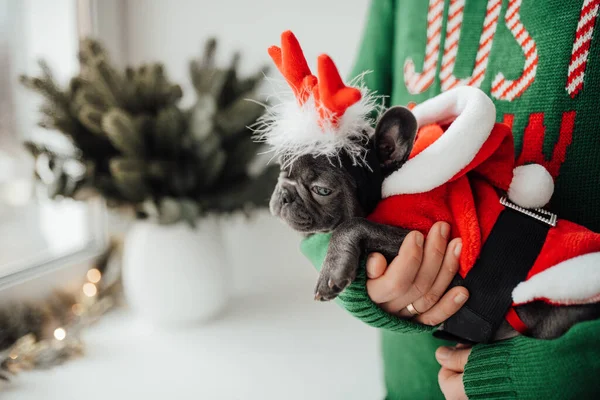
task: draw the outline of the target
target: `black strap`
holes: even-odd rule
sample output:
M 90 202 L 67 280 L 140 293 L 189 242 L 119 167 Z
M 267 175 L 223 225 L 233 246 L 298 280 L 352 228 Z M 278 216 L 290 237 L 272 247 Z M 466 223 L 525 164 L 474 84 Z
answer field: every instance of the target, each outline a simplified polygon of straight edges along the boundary
M 512 291 L 517 284 L 524 280 L 539 254 L 545 241 L 550 225 L 507 207 L 502 211 L 482 249 L 479 258 L 464 280 L 458 274 L 451 286 L 465 286 L 471 295 L 465 305 L 433 333 L 435 337 L 465 343 L 488 343 L 493 340 L 495 334 L 512 304 Z

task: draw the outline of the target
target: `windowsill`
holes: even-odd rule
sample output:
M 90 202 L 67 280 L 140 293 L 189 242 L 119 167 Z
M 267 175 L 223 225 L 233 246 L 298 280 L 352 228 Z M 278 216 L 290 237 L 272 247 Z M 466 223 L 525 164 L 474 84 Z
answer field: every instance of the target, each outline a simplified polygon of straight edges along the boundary
M 48 371 L 25 372 L 8 385 L 3 395 L 4 400 L 17 399 L 21 400 L 46 398 L 75 399 L 137 398 L 144 399 L 262 399 L 365 399 L 384 398 L 378 343 L 378 332 L 354 319 L 335 305 L 315 302 L 310 298 L 307 281 L 289 288 L 273 287 L 267 292 L 245 295 L 233 299 L 230 308 L 221 318 L 203 326 L 170 331 L 152 329 L 140 321 L 126 308 L 107 315 L 85 335 L 86 349 L 84 357 Z
M 0 205 L 0 291 L 4 289 L 66 267 L 89 262 L 103 251 L 106 241 L 104 226 L 103 208 L 99 202 L 82 203 L 70 200 L 56 201 L 43 200 L 37 201 L 30 199 L 9 204 L 4 198 Z M 15 193 L 21 190 L 15 181 L 6 193 Z M 28 192 L 28 185 L 24 184 L 22 189 L 24 196 Z M 0 188 L 7 189 L 7 183 Z

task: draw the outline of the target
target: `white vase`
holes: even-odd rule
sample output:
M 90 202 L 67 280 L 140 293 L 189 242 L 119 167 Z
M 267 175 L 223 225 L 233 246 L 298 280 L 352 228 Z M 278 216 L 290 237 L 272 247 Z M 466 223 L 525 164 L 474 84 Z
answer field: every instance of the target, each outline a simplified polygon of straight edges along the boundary
M 226 305 L 228 298 L 228 265 L 217 218 L 209 217 L 199 220 L 195 229 L 183 222 L 172 225 L 159 225 L 151 222 L 137 221 L 131 227 L 125 238 L 123 260 L 123 278 L 124 292 L 129 306 L 143 319 L 155 325 L 166 327 L 203 322 L 217 315 Z

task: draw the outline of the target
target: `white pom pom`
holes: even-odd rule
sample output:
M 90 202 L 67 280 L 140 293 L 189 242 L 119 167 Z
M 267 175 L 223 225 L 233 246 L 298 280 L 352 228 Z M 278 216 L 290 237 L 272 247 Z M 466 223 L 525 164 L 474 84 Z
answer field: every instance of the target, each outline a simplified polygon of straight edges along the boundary
M 531 164 L 517 167 L 513 171 L 513 177 L 508 192 L 508 196 L 511 201 L 520 206 L 526 208 L 540 208 L 548 204 L 552 196 L 554 189 L 554 182 L 549 172 L 542 166 L 538 164 Z

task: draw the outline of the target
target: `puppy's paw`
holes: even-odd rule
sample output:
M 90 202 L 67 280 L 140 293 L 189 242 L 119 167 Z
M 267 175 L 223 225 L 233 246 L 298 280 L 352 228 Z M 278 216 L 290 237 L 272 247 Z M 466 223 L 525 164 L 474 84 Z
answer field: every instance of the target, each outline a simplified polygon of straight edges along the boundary
M 354 281 L 356 274 L 354 270 L 339 270 L 323 269 L 319 276 L 315 290 L 315 300 L 322 301 L 329 301 L 334 299 L 348 286 Z

